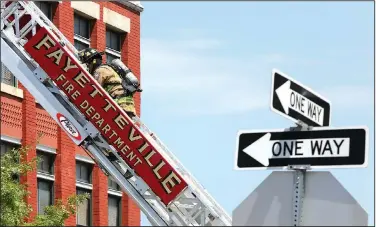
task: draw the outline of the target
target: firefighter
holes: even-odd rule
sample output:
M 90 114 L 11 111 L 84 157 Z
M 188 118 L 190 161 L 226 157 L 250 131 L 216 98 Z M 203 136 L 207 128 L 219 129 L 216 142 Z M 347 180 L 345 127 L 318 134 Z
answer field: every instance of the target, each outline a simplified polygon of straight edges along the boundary
M 119 59 L 115 59 L 115 60 L 108 64 L 102 64 L 102 58 L 103 52 L 99 52 L 92 48 L 88 48 L 79 52 L 79 57 L 82 63 L 86 64 L 87 69 L 89 72 L 122 109 L 127 113 L 130 118 L 137 116 L 133 97 L 136 92 L 142 92 L 138 79 L 134 75 Z
M 99 52 L 92 48 L 86 48 L 78 53 L 78 56 L 81 62 L 85 65 L 87 70 L 104 89 L 118 104 L 128 115 L 131 119 L 137 115 L 134 103 L 133 96 L 135 92 L 142 92 L 142 89 L 140 89 L 140 85 L 138 80 L 132 72 L 118 59 L 113 60 L 110 64 L 102 64 L 102 58 L 103 52 Z M 111 150 L 105 149 L 108 157 L 110 161 L 116 161 L 117 159 L 114 154 L 112 154 Z M 133 176 L 131 172 L 128 171 L 123 175 L 128 179 Z

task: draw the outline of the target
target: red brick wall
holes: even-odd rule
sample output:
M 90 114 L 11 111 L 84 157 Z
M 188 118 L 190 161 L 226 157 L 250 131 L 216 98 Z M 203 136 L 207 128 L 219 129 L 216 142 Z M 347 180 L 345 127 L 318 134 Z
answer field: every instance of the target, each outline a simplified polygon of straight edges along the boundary
M 21 142 L 22 146 L 26 146 L 30 148 L 27 153 L 27 156 L 22 158 L 21 161 L 30 161 L 36 157 L 36 141 L 37 137 L 36 126 L 36 105 L 35 100 L 31 94 L 20 84 L 20 88 L 23 90 L 24 96 L 22 103 L 22 138 Z M 25 175 L 20 176 L 20 182 L 27 185 L 27 189 L 30 193 L 28 197 L 26 198 L 26 202 L 32 206 L 33 211 L 29 215 L 27 219 L 29 220 L 33 220 L 37 213 L 37 175 L 36 170 L 32 170 Z
M 55 13 L 53 18 L 53 22 L 57 27 L 64 35 L 67 39 L 73 43 L 74 39 L 74 12 L 72 8 L 70 6 L 70 1 L 61 1 L 63 2 L 59 4 L 55 3 L 56 7 Z
M 76 192 L 75 155 L 78 154 L 88 156 L 83 149 L 75 145 L 65 132 L 60 128 L 40 105 L 35 103 L 34 98 L 20 84 L 20 88 L 24 90 L 24 99 L 20 99 L 1 92 L 1 134 L 21 139 L 23 145 L 32 145 L 27 157 L 28 160 L 36 156 L 36 144 L 35 144 L 37 132 L 44 134 L 40 143 L 51 147 L 56 148 L 57 153 L 55 161 L 55 179 L 54 194 L 56 199 L 65 199 Z M 122 59 L 140 80 L 140 13 L 132 11 L 120 4 L 108 2 L 95 2 L 101 5 L 101 14 L 100 18 L 93 26 L 91 37 L 91 46 L 101 51 L 105 50 L 105 25 L 103 21 L 103 7 L 106 7 L 119 13 L 131 19 L 131 31 L 127 36 L 122 47 Z M 108 225 L 108 196 L 107 191 L 108 187 L 107 178 L 96 164 L 93 169 L 92 212 L 93 216 L 92 221 L 93 226 L 104 226 Z M 73 43 L 74 39 L 74 12 L 70 5 L 70 1 L 62 1 L 62 3 L 56 3 L 53 12 L 53 22 L 67 38 Z M 130 198 L 123 192 L 122 205 L 122 225 L 131 226 L 140 226 L 140 210 Z M 35 170 L 20 180 L 29 186 L 30 197 L 26 198 L 27 202 L 32 205 L 33 211 L 28 220 L 33 219 L 37 212 L 37 175 Z M 76 225 L 76 219 L 73 215 L 64 224 L 70 226 Z M 136 109 L 140 116 L 140 95 L 136 95 Z
M 22 99 L 8 95 L 8 94 L 1 93 L 1 104 L 0 108 L 1 118 L 1 124 L 0 131 L 2 135 L 7 135 L 16 138 L 22 138 L 22 119 L 23 115 L 22 108 Z
M 108 203 L 107 205 L 108 199 L 108 182 L 107 178 L 101 170 L 96 164 L 93 170 L 93 189 L 92 193 L 93 199 L 93 226 L 107 226 L 108 224 L 108 208 L 107 210 Z
M 91 34 L 91 45 L 94 49 L 95 48 L 100 51 L 104 51 L 106 47 L 106 26 L 104 22 L 103 21 L 103 8 L 104 2 L 98 2 L 96 3 L 100 5 L 100 20 L 96 20 L 95 24 L 93 26 Z M 104 59 L 105 62 L 106 59 Z M 104 57 L 105 58 L 105 54 Z
M 36 121 L 37 133 L 42 135 L 42 138 L 40 139 L 40 143 L 56 149 L 57 147 L 57 133 L 59 129 L 58 125 L 56 123 L 44 109 L 38 104 L 37 103 L 36 114 Z

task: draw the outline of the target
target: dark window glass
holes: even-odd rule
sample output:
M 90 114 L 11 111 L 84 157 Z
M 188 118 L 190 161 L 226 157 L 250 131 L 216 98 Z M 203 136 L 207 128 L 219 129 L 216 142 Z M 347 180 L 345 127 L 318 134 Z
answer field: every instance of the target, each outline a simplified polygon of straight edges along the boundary
M 44 214 L 44 209 L 45 207 L 53 204 L 53 182 L 51 181 L 46 180 L 38 179 L 37 185 L 38 189 L 38 213 L 40 214 Z
M 0 147 L 0 151 L 1 155 L 5 154 L 6 152 L 10 151 L 14 148 L 18 148 L 20 146 L 12 143 L 11 143 L 3 141 L 1 141 Z
M 121 197 L 120 197 L 109 195 L 108 198 L 108 225 L 111 226 L 120 226 L 120 211 Z
M 91 224 L 91 191 L 90 191 L 83 189 L 77 188 L 77 194 L 89 193 L 90 195 L 89 199 L 86 200 L 77 207 L 76 216 L 76 222 L 77 226 L 90 226 Z
M 52 154 L 50 154 L 43 152 L 38 151 L 37 154 L 40 159 L 39 163 L 38 164 L 38 171 L 41 172 L 51 174 L 55 173 L 54 172 L 54 160 L 55 156 Z
M 106 47 L 109 48 L 110 48 L 116 51 L 121 51 L 121 47 L 123 34 L 107 29 L 106 32 Z
M 87 39 L 90 39 L 90 20 L 87 19 L 83 17 L 76 14 L 74 16 L 74 34 L 77 35 L 78 35 Z
M 89 47 L 90 45 L 87 44 L 79 41 L 78 40 L 74 40 L 74 44 L 75 48 L 79 51 Z
M 109 63 L 113 60 L 115 59 L 119 59 L 119 57 L 108 53 L 106 53 L 106 62 Z
M 4 155 L 5 153 L 10 151 L 14 148 L 16 148 L 16 149 L 20 147 L 19 145 L 3 141 L 1 141 L 0 148 L 0 156 Z M 12 179 L 19 182 L 20 179 L 18 174 L 13 174 Z M 17 161 L 19 161 L 18 159 Z
M 114 181 L 109 178 L 108 179 L 108 187 L 111 189 L 120 191 L 121 190 L 119 185 Z
M 16 78 L 6 66 L 2 63 L 1 64 L 1 83 L 3 83 L 12 86 L 16 87 Z
M 88 163 L 82 162 L 77 161 L 76 164 L 76 177 L 77 181 L 79 181 L 87 183 L 91 183 L 91 177 L 92 165 Z
M 34 5 L 35 3 L 37 7 L 51 20 L 52 20 L 52 3 L 45 1 L 34 1 Z

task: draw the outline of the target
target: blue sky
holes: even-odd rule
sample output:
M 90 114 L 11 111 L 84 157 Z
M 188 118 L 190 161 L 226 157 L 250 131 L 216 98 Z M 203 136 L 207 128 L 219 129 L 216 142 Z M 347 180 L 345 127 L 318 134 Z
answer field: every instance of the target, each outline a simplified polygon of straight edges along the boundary
M 142 119 L 162 140 L 223 207 L 230 215 L 235 207 L 245 198 L 269 175 L 271 171 L 235 171 L 233 167 L 237 131 L 241 129 L 281 129 L 292 126 L 292 122 L 270 111 L 271 72 L 274 67 L 315 90 L 332 102 L 332 127 L 365 125 L 369 127 L 370 135 L 370 152 L 368 169 L 345 169 L 331 170 L 335 176 L 369 214 L 369 223 L 374 225 L 374 117 L 373 80 L 374 60 L 373 2 L 172 2 L 142 2 L 145 9 L 142 15 L 141 54 L 141 82 L 144 89 L 142 96 Z M 149 224 L 143 215 L 142 225 Z

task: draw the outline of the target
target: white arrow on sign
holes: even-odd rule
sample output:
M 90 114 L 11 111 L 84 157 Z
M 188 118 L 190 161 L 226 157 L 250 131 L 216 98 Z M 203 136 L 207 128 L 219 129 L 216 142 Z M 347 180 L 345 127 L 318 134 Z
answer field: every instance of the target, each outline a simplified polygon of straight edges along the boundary
M 288 114 L 290 108 L 300 113 L 309 119 L 313 121 L 322 126 L 323 126 L 324 114 L 324 108 L 313 102 L 306 97 L 290 89 L 291 81 L 287 81 L 277 89 L 276 88 L 276 93 L 279 99 L 286 114 Z
M 263 136 L 242 150 L 254 159 L 260 163 L 265 166 L 269 166 L 269 159 L 288 158 L 314 158 L 337 157 L 348 157 L 350 150 L 350 138 L 331 138 L 309 139 L 285 140 L 270 140 L 271 136 L 271 133 L 268 133 Z

